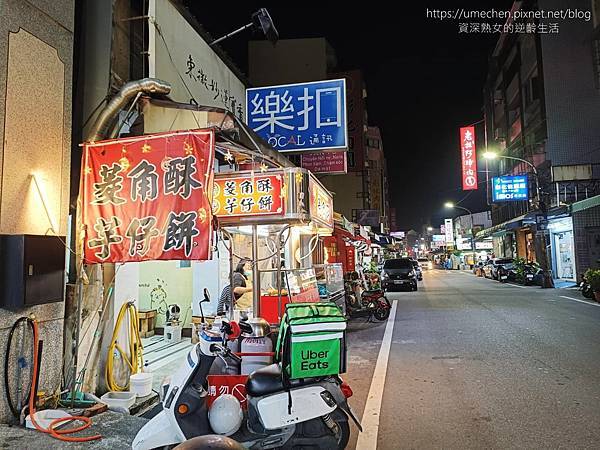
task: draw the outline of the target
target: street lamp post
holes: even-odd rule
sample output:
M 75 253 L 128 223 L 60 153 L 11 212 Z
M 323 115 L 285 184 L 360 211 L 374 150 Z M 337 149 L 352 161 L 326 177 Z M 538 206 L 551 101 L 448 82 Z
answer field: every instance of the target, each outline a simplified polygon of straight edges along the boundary
M 541 195 L 538 171 L 534 164 L 524 159 L 516 157 L 503 155 L 498 155 L 497 153 L 487 151 L 483 155 L 486 160 L 490 160 L 500 158 L 518 161 L 526 164 L 531 168 L 534 175 L 536 187 L 536 206 L 542 213 L 543 224 L 547 224 L 547 209 L 545 203 L 542 199 Z M 538 225 L 536 219 L 536 240 L 538 243 L 538 249 L 540 253 L 540 264 L 543 274 L 543 279 L 542 288 L 553 288 L 554 286 L 553 280 L 548 269 L 549 266 L 546 246 L 545 231 L 546 230 L 538 230 Z M 542 233 L 537 232 L 542 231 Z
M 468 209 L 464 207 L 456 205 L 452 202 L 448 202 L 444 204 L 446 208 L 454 208 L 461 209 L 465 211 L 469 214 L 470 220 L 471 249 L 474 255 L 473 258 L 474 262 L 475 260 L 475 255 L 476 249 L 474 237 L 474 224 L 472 212 Z

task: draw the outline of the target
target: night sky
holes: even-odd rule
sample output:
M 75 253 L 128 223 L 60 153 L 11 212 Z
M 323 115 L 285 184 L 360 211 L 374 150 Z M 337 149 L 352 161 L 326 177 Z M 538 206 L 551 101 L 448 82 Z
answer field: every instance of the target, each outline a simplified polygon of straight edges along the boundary
M 463 8 L 479 10 L 494 8 L 510 9 L 513 1 L 426 1 L 417 5 L 406 2 L 366 9 L 370 3 L 360 3 L 354 8 L 342 8 L 344 4 L 279 2 L 275 4 L 244 2 L 234 6 L 229 2 L 203 2 L 185 0 L 198 19 L 215 38 L 227 33 L 248 22 L 252 12 L 262 6 L 268 9 L 281 38 L 326 37 L 336 51 L 339 71 L 360 68 L 366 78 L 369 124 L 380 126 L 388 167 L 392 206 L 397 207 L 397 223 L 400 230 L 413 228 L 419 231 L 423 223 L 437 226 L 453 214 L 442 208 L 444 201 L 454 201 L 474 211 L 486 210 L 485 183 L 480 183 L 480 189 L 466 196 L 461 188 L 460 171 L 459 127 L 482 120 L 482 91 L 487 69 L 488 58 L 500 34 L 459 34 L 459 21 L 426 18 L 427 10 Z M 247 31 L 222 42 L 222 47 L 242 70 L 247 73 L 247 42 L 262 37 Z M 480 172 L 480 181 L 485 179 L 485 174 Z

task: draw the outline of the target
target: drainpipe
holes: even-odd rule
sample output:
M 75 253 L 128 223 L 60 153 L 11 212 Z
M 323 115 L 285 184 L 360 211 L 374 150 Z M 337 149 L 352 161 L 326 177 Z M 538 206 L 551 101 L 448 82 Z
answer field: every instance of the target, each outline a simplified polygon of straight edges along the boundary
M 93 142 L 104 139 L 108 135 L 110 126 L 118 114 L 131 99 L 141 94 L 149 94 L 168 95 L 171 90 L 171 85 L 167 82 L 153 78 L 146 78 L 125 83 L 119 91 L 99 114 L 87 137 L 86 142 Z M 79 196 L 77 203 L 77 211 L 75 218 L 74 232 L 76 245 L 77 289 L 77 309 L 75 325 L 75 333 L 73 345 L 73 358 L 71 370 L 72 383 L 71 390 L 71 398 L 74 398 L 78 368 L 79 334 L 82 325 L 81 312 L 84 295 L 83 289 L 84 279 L 88 277 L 83 269 L 83 257 L 80 245 L 81 221 L 81 197 Z M 89 352 L 93 351 L 93 344 L 96 338 L 95 332 Z
M 143 79 L 129 82 L 124 85 L 101 112 L 94 123 L 88 135 L 87 142 L 94 142 L 105 138 L 108 134 L 110 125 L 120 110 L 124 108 L 128 101 L 140 93 L 166 95 L 170 93 L 171 89 L 171 85 L 167 82 L 153 78 L 145 78 Z

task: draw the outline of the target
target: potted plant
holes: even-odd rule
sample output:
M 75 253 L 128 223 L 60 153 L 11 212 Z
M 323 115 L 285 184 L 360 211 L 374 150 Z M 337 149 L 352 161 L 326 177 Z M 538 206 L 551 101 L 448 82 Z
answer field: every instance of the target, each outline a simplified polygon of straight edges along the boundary
M 600 269 L 588 269 L 585 274 L 585 276 L 592 289 L 596 301 L 600 302 Z
M 526 259 L 521 257 L 517 257 L 514 261 L 514 267 L 516 275 L 516 281 L 521 284 L 525 284 L 526 278 L 525 274 L 527 261 Z

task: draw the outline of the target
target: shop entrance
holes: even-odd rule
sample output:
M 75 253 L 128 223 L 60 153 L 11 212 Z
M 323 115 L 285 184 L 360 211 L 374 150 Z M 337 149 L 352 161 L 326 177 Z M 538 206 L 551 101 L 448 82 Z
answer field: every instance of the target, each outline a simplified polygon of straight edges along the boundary
M 557 278 L 571 280 L 575 280 L 574 251 L 573 231 L 565 231 L 554 234 L 554 242 L 556 266 L 556 272 Z

